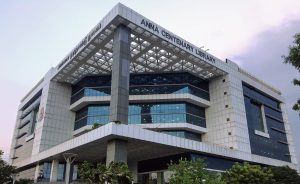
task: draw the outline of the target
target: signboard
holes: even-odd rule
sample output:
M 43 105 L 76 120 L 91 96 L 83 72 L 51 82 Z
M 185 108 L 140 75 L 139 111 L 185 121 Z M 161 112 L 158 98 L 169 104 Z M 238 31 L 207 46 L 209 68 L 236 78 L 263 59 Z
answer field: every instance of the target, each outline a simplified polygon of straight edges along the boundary
M 82 48 L 86 46 L 89 42 L 96 34 L 101 28 L 102 27 L 101 25 L 101 21 L 89 34 L 85 37 L 84 38 L 71 52 L 58 66 L 58 68 L 59 68 L 65 64 L 65 63 L 74 58 L 74 57 Z
M 212 56 L 201 50 L 201 49 L 194 46 L 184 40 L 169 32 L 168 31 L 161 28 L 155 24 L 145 19 L 142 19 L 140 23 L 141 26 L 154 33 L 160 35 L 170 42 L 171 43 L 177 46 L 194 54 L 198 56 L 202 59 L 209 62 L 214 63 L 215 63 L 216 59 Z

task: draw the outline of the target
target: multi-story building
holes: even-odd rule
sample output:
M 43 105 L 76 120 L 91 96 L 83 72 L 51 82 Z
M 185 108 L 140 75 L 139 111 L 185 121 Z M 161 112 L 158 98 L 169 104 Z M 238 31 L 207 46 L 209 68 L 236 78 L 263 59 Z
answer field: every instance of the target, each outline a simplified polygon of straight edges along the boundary
M 133 173 L 135 182 L 141 183 L 155 177 L 160 183 L 168 180 L 169 173 L 167 167 L 171 160 L 175 161 L 182 157 L 189 159 L 196 158 L 204 158 L 209 170 L 221 171 L 231 167 L 234 162 L 248 162 L 263 165 L 288 165 L 293 168 L 297 169 L 297 161 L 284 101 L 279 91 L 242 69 L 230 60 L 223 61 L 192 44 L 121 4 L 117 4 L 103 19 L 56 67 L 51 69 L 20 102 L 11 148 L 10 161 L 21 170 L 19 177 L 36 179 L 42 170 L 44 181 L 56 182 L 65 180 L 73 181 L 78 178 L 78 164 L 85 160 L 92 162 L 126 162 Z M 99 128 L 91 129 L 95 123 L 100 124 Z M 77 155 L 74 159 L 69 155 Z

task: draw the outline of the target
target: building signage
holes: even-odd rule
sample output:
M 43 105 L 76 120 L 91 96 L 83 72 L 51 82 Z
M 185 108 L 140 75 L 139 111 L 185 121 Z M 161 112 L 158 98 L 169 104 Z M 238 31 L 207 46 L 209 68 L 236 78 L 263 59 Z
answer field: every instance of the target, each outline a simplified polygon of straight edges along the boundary
M 101 23 L 100 23 L 85 37 L 84 38 L 71 52 L 59 65 L 58 68 L 59 68 L 65 64 L 65 63 L 74 58 L 74 57 L 79 51 L 80 50 L 85 46 L 87 45 L 87 44 L 101 28 Z
M 162 29 L 153 23 L 147 20 L 143 19 L 142 20 L 140 24 L 147 29 L 157 34 L 159 34 L 167 40 L 177 46 L 193 53 L 203 59 L 203 60 L 215 63 L 215 58 L 209 55 L 205 52 L 200 49 L 193 46 L 189 43 L 163 29 Z
M 42 121 L 44 118 L 44 113 L 45 115 L 44 108 L 45 107 L 41 107 L 41 109 L 39 111 L 38 118 L 38 122 Z

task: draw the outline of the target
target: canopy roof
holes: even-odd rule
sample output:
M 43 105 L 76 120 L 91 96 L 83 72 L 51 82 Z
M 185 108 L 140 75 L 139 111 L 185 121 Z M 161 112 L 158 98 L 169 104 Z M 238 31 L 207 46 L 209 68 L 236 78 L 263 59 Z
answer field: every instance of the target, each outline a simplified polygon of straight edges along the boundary
M 219 67 L 223 62 L 210 54 L 184 40 L 172 33 L 152 22 L 130 9 L 121 4 L 117 4 L 108 14 L 71 52 L 56 68 L 57 72 L 53 79 L 55 81 L 64 82 L 73 84 L 85 76 L 92 75 L 97 75 L 110 74 L 113 60 L 113 34 L 118 25 L 123 24 L 131 29 L 131 43 L 130 48 L 131 54 L 130 69 L 130 73 L 152 73 L 173 72 L 186 71 L 205 79 L 209 79 L 213 77 L 222 75 L 226 73 Z

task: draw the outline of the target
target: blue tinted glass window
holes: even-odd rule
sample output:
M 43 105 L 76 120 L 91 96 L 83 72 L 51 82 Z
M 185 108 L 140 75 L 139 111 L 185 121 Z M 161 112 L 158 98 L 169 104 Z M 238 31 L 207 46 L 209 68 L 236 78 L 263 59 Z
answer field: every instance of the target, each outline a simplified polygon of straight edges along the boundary
M 188 103 L 183 102 L 181 103 L 152 103 L 130 104 L 129 109 L 128 124 L 138 124 L 161 123 L 190 123 L 202 127 L 206 127 L 205 118 L 205 109 Z M 79 110 L 76 115 L 76 119 L 75 123 L 74 130 L 78 129 L 86 125 L 92 125 L 96 123 L 101 124 L 105 124 L 109 122 L 109 105 L 90 105 L 87 107 L 83 108 L 83 110 Z
M 58 167 L 57 180 L 60 181 L 64 181 L 65 169 L 65 164 L 59 164 Z
M 281 121 L 283 121 L 282 114 L 282 112 L 268 107 L 265 107 L 265 113 L 266 115 Z
M 282 114 L 279 106 L 280 102 L 268 97 L 268 95 L 262 93 L 258 90 L 251 86 L 243 84 L 243 88 L 245 107 L 249 134 L 251 151 L 254 154 L 267 157 L 289 162 L 291 161 L 288 147 L 284 125 L 284 123 L 282 120 Z M 255 134 L 255 130 L 263 130 L 261 121 L 262 117 L 259 103 L 263 104 L 265 113 L 267 133 L 268 131 L 270 138 L 263 137 Z
M 50 179 L 51 169 L 52 164 L 50 163 L 46 163 L 48 162 L 44 163 L 43 168 L 43 179 L 45 180 L 49 180 Z
M 265 130 L 263 120 L 261 108 L 262 108 L 261 105 L 257 104 L 253 104 L 252 102 L 251 106 L 252 104 L 252 112 L 251 114 L 255 129 L 255 130 L 259 130 L 260 131 L 265 132 Z
M 180 94 L 187 93 L 209 100 L 209 94 L 208 81 L 197 77 L 191 74 L 187 73 L 167 73 L 163 74 L 130 74 L 130 82 L 129 95 L 140 95 L 163 94 Z M 111 76 L 90 76 L 82 79 L 76 84 L 72 86 L 72 91 L 71 104 L 72 104 L 81 98 L 85 96 L 109 96 L 111 92 L 110 85 Z

